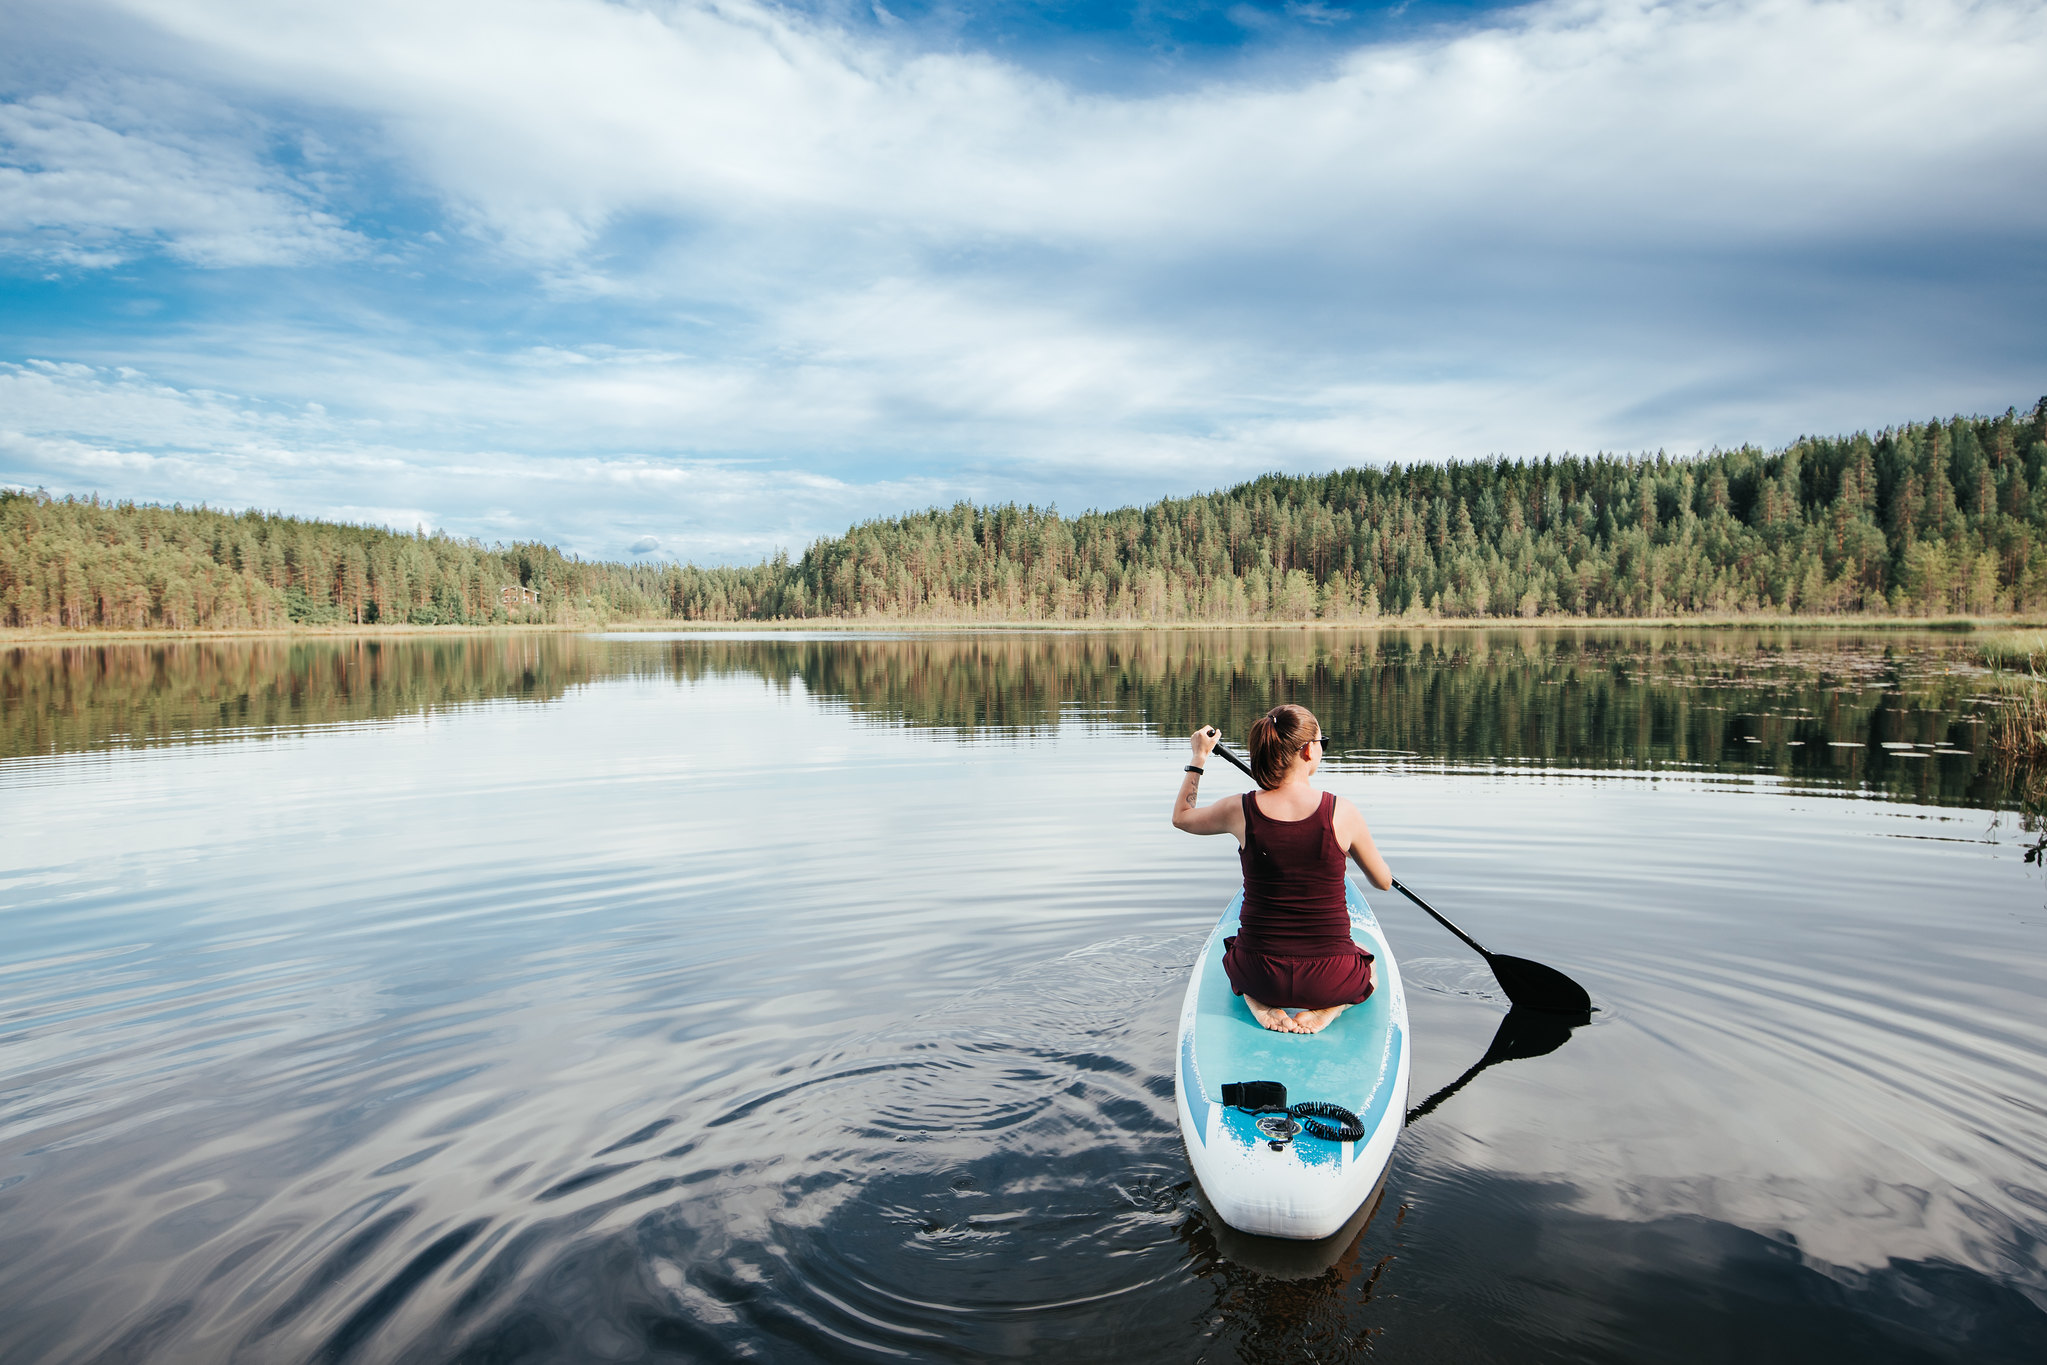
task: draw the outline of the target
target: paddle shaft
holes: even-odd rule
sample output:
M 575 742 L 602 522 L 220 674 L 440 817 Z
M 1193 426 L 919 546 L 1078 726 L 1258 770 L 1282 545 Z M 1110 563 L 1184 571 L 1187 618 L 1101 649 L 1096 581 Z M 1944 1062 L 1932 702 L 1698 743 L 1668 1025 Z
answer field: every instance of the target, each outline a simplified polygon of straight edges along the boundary
M 1445 928 L 1471 948 L 1490 961 L 1494 955 L 1482 945 L 1395 878 L 1391 886 L 1427 913 Z M 1213 751 L 1255 780 L 1255 776 L 1247 764 L 1218 741 Z
M 1403 884 L 1397 878 L 1392 880 L 1392 887 L 1427 913 L 1446 929 L 1478 953 L 1490 960 L 1494 957 L 1492 953 Z

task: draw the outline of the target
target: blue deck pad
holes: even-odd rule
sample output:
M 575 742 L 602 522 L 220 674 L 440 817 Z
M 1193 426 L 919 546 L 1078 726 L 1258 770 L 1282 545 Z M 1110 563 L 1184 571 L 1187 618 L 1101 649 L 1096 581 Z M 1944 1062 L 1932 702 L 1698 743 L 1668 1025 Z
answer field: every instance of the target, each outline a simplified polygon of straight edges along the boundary
M 1313 1100 L 1338 1104 L 1358 1114 L 1368 1134 L 1376 1132 L 1397 1087 L 1404 1031 L 1394 1021 L 1383 967 L 1373 996 L 1343 1013 L 1330 1027 L 1314 1035 L 1275 1033 L 1259 1025 L 1240 996 L 1234 994 L 1222 963 L 1224 941 L 1238 930 L 1242 901 L 1241 892 L 1232 902 L 1204 949 L 1196 1016 L 1191 1035 L 1182 1040 L 1183 1072 L 1190 1082 L 1187 1099 L 1199 1132 L 1205 1133 L 1207 1105 L 1220 1102 L 1223 1083 L 1274 1079 L 1286 1085 L 1290 1104 Z M 1353 882 L 1345 881 L 1353 939 L 1383 963 L 1390 955 L 1372 911 Z M 1299 1158 L 1308 1164 L 1341 1163 L 1346 1145 L 1303 1134 L 1293 1144 Z M 1222 1131 L 1240 1142 L 1263 1143 L 1252 1115 L 1226 1109 Z

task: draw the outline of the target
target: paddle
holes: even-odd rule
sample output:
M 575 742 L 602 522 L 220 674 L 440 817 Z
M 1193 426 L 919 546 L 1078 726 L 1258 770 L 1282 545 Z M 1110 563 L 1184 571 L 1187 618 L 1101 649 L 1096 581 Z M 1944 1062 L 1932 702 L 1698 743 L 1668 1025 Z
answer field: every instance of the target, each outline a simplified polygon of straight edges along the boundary
M 1491 952 L 1396 879 L 1391 885 L 1485 959 L 1513 1007 L 1567 1015 L 1587 1013 L 1593 1008 L 1589 994 L 1575 981 L 1553 968 L 1528 959 Z M 1251 771 L 1247 764 L 1218 742 L 1213 751 L 1251 777 Z

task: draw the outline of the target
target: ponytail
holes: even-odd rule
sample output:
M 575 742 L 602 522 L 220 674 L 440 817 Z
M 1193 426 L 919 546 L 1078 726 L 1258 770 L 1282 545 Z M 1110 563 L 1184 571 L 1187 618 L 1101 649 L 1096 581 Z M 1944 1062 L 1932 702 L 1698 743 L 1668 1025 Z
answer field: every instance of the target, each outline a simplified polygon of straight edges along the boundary
M 1316 718 L 1304 707 L 1294 704 L 1281 704 L 1252 724 L 1248 736 L 1251 772 L 1261 789 L 1271 790 L 1280 784 L 1300 751 L 1313 741 L 1320 728 Z

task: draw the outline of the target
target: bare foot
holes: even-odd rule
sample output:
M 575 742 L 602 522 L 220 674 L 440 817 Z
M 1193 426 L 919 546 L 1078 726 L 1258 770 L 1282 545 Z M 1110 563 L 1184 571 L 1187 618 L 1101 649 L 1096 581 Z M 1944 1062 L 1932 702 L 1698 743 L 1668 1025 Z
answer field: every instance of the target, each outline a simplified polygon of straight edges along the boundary
M 1345 1010 L 1349 1008 L 1349 1004 L 1342 1004 L 1324 1009 L 1299 1011 L 1292 1021 L 1296 1031 L 1307 1033 L 1316 1033 L 1327 1027 Z
M 1268 1006 L 1247 995 L 1243 998 L 1256 1019 L 1267 1030 L 1279 1032 L 1299 1032 L 1294 1020 L 1284 1010 Z

